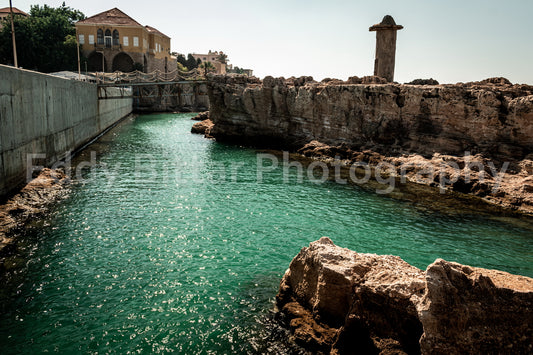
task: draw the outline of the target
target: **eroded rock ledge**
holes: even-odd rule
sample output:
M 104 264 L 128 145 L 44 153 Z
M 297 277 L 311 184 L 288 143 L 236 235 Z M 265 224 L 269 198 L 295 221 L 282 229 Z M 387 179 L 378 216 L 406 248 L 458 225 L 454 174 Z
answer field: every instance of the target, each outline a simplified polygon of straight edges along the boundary
M 27 184 L 21 191 L 11 198 L 4 204 L 0 206 L 0 272 L 2 269 L 2 259 L 5 255 L 10 253 L 10 247 L 14 246 L 16 241 L 12 237 L 13 232 L 22 227 L 30 221 L 46 212 L 50 205 L 67 191 L 66 186 L 71 182 L 62 170 L 45 168 L 41 170 L 38 176 Z
M 338 158 L 349 163 L 364 162 L 374 166 L 383 162 L 405 167 L 412 176 L 420 176 L 419 172 L 430 166 L 440 181 L 406 178 L 410 181 L 437 187 L 442 181 L 441 177 L 450 182 L 446 188 L 461 193 L 468 193 L 505 208 L 533 215 L 533 86 L 512 84 L 504 78 L 492 78 L 479 82 L 437 85 L 424 85 L 384 83 L 378 77 L 350 78 L 346 81 L 327 79 L 317 83 L 310 76 L 290 79 L 267 77 L 263 80 L 241 76 L 209 76 L 208 91 L 210 99 L 210 118 L 214 124 L 209 134 L 218 140 L 276 149 L 289 149 L 314 158 Z M 466 158 L 472 160 L 478 171 L 469 176 L 463 174 L 471 170 Z M 479 166 L 483 167 L 484 174 L 480 179 Z M 436 83 L 421 80 L 419 84 Z
M 303 249 L 292 261 L 282 280 L 277 298 L 277 306 L 284 322 L 291 330 L 293 340 L 310 351 L 335 354 L 373 353 L 392 354 L 454 354 L 505 353 L 524 354 L 533 352 L 533 279 L 500 271 L 476 268 L 438 259 L 424 271 L 410 265 L 397 256 L 364 254 L 335 246 L 329 238 L 324 237 Z

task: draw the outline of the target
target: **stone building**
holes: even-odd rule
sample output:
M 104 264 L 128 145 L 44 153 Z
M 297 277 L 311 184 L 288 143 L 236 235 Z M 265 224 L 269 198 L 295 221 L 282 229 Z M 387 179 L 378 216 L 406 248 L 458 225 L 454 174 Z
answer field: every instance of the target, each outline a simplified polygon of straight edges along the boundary
M 215 68 L 215 73 L 218 74 L 226 74 L 226 63 L 222 63 L 219 59 L 221 55 L 224 55 L 224 52 L 220 51 L 221 52 L 217 51 L 211 52 L 213 51 L 209 50 L 208 54 L 200 54 L 192 53 L 193 57 L 198 60 L 199 59 L 203 62 L 207 61 L 212 63 Z
M 10 7 L 0 8 L 0 30 L 3 26 L 3 23 L 6 18 L 7 20 L 10 14 Z M 12 7 L 13 12 L 14 16 L 18 16 L 17 15 L 25 17 L 29 17 L 29 14 L 28 14 L 23 11 L 22 11 L 15 7 Z
M 81 46 L 82 55 L 87 58 L 87 71 L 104 71 L 108 72 L 117 71 L 129 72 L 135 69 L 141 69 L 145 72 L 151 72 L 157 69 L 163 72 L 174 71 L 177 67 L 177 61 L 175 57 L 171 56 L 170 43 L 171 38 L 150 26 L 144 26 L 117 8 L 114 8 L 76 22 L 76 29 L 78 41 Z

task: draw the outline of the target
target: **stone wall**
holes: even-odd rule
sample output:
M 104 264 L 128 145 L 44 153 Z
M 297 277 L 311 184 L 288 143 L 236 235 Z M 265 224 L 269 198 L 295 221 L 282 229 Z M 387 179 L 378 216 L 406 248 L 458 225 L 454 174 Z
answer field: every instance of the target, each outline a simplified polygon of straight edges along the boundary
M 40 73 L 0 65 L 0 136 L 0 198 L 5 196 L 27 182 L 27 158 L 32 154 L 43 154 L 43 158 L 35 159 L 32 163 L 48 166 L 65 157 L 68 152 L 72 151 L 86 143 L 132 111 L 132 99 L 97 100 L 97 88 L 95 84 L 64 79 Z
M 319 83 L 308 77 L 286 79 L 267 77 L 263 80 L 241 76 L 209 76 L 210 116 L 215 125 L 211 133 L 217 139 L 257 145 L 292 147 L 298 148 L 313 140 L 332 145 L 344 145 L 357 149 L 371 149 L 382 152 L 414 152 L 429 156 L 436 152 L 459 155 L 468 150 L 471 154 L 482 153 L 507 159 L 521 159 L 533 152 L 533 87 L 524 85 L 512 85 L 504 80 L 489 80 L 482 82 L 466 84 L 423 86 L 392 84 L 372 84 L 380 78 L 350 78 L 348 82 L 330 79 Z
M 204 83 L 181 83 L 169 85 L 146 85 L 133 87 L 135 97 L 133 104 L 133 109 L 138 112 L 192 112 L 205 111 L 209 109 L 209 98 L 207 92 L 207 85 Z M 139 97 L 141 94 L 146 97 Z M 167 95 L 169 93 L 172 95 Z

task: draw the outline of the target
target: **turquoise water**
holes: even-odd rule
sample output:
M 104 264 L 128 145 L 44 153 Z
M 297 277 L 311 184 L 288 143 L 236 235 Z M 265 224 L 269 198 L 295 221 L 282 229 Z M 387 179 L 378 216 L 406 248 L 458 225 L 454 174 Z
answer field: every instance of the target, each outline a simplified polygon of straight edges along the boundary
M 533 276 L 533 239 L 532 230 L 478 216 L 451 215 L 417 209 L 410 204 L 383 197 L 355 186 L 331 183 L 297 182 L 294 174 L 284 182 L 282 168 L 265 169 L 261 183 L 257 178 L 257 151 L 250 149 L 220 144 L 189 133 L 192 123 L 190 114 L 158 114 L 141 116 L 122 125 L 89 149 L 97 149 L 96 165 L 85 169 L 68 198 L 61 202 L 50 215 L 21 236 L 21 251 L 13 260 L 19 264 L 3 277 L 1 295 L 0 353 L 31 353 L 47 351 L 65 353 L 244 353 L 286 351 L 282 333 L 272 324 L 271 313 L 280 278 L 299 249 L 322 236 L 328 236 L 338 245 L 362 252 L 398 255 L 422 269 L 438 257 L 463 263 Z

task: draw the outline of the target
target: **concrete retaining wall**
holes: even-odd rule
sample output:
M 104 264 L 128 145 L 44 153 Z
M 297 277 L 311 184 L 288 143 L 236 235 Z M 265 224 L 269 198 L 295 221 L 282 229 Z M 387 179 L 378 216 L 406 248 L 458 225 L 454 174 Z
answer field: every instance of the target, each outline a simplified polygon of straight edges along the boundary
M 27 179 L 27 159 L 33 154 L 43 154 L 42 159 L 34 159 L 32 163 L 48 166 L 61 159 L 68 153 L 88 142 L 108 127 L 132 111 L 132 99 L 98 100 L 96 84 L 68 80 L 45 74 L 0 65 L 0 197 L 4 197 L 25 183 Z

